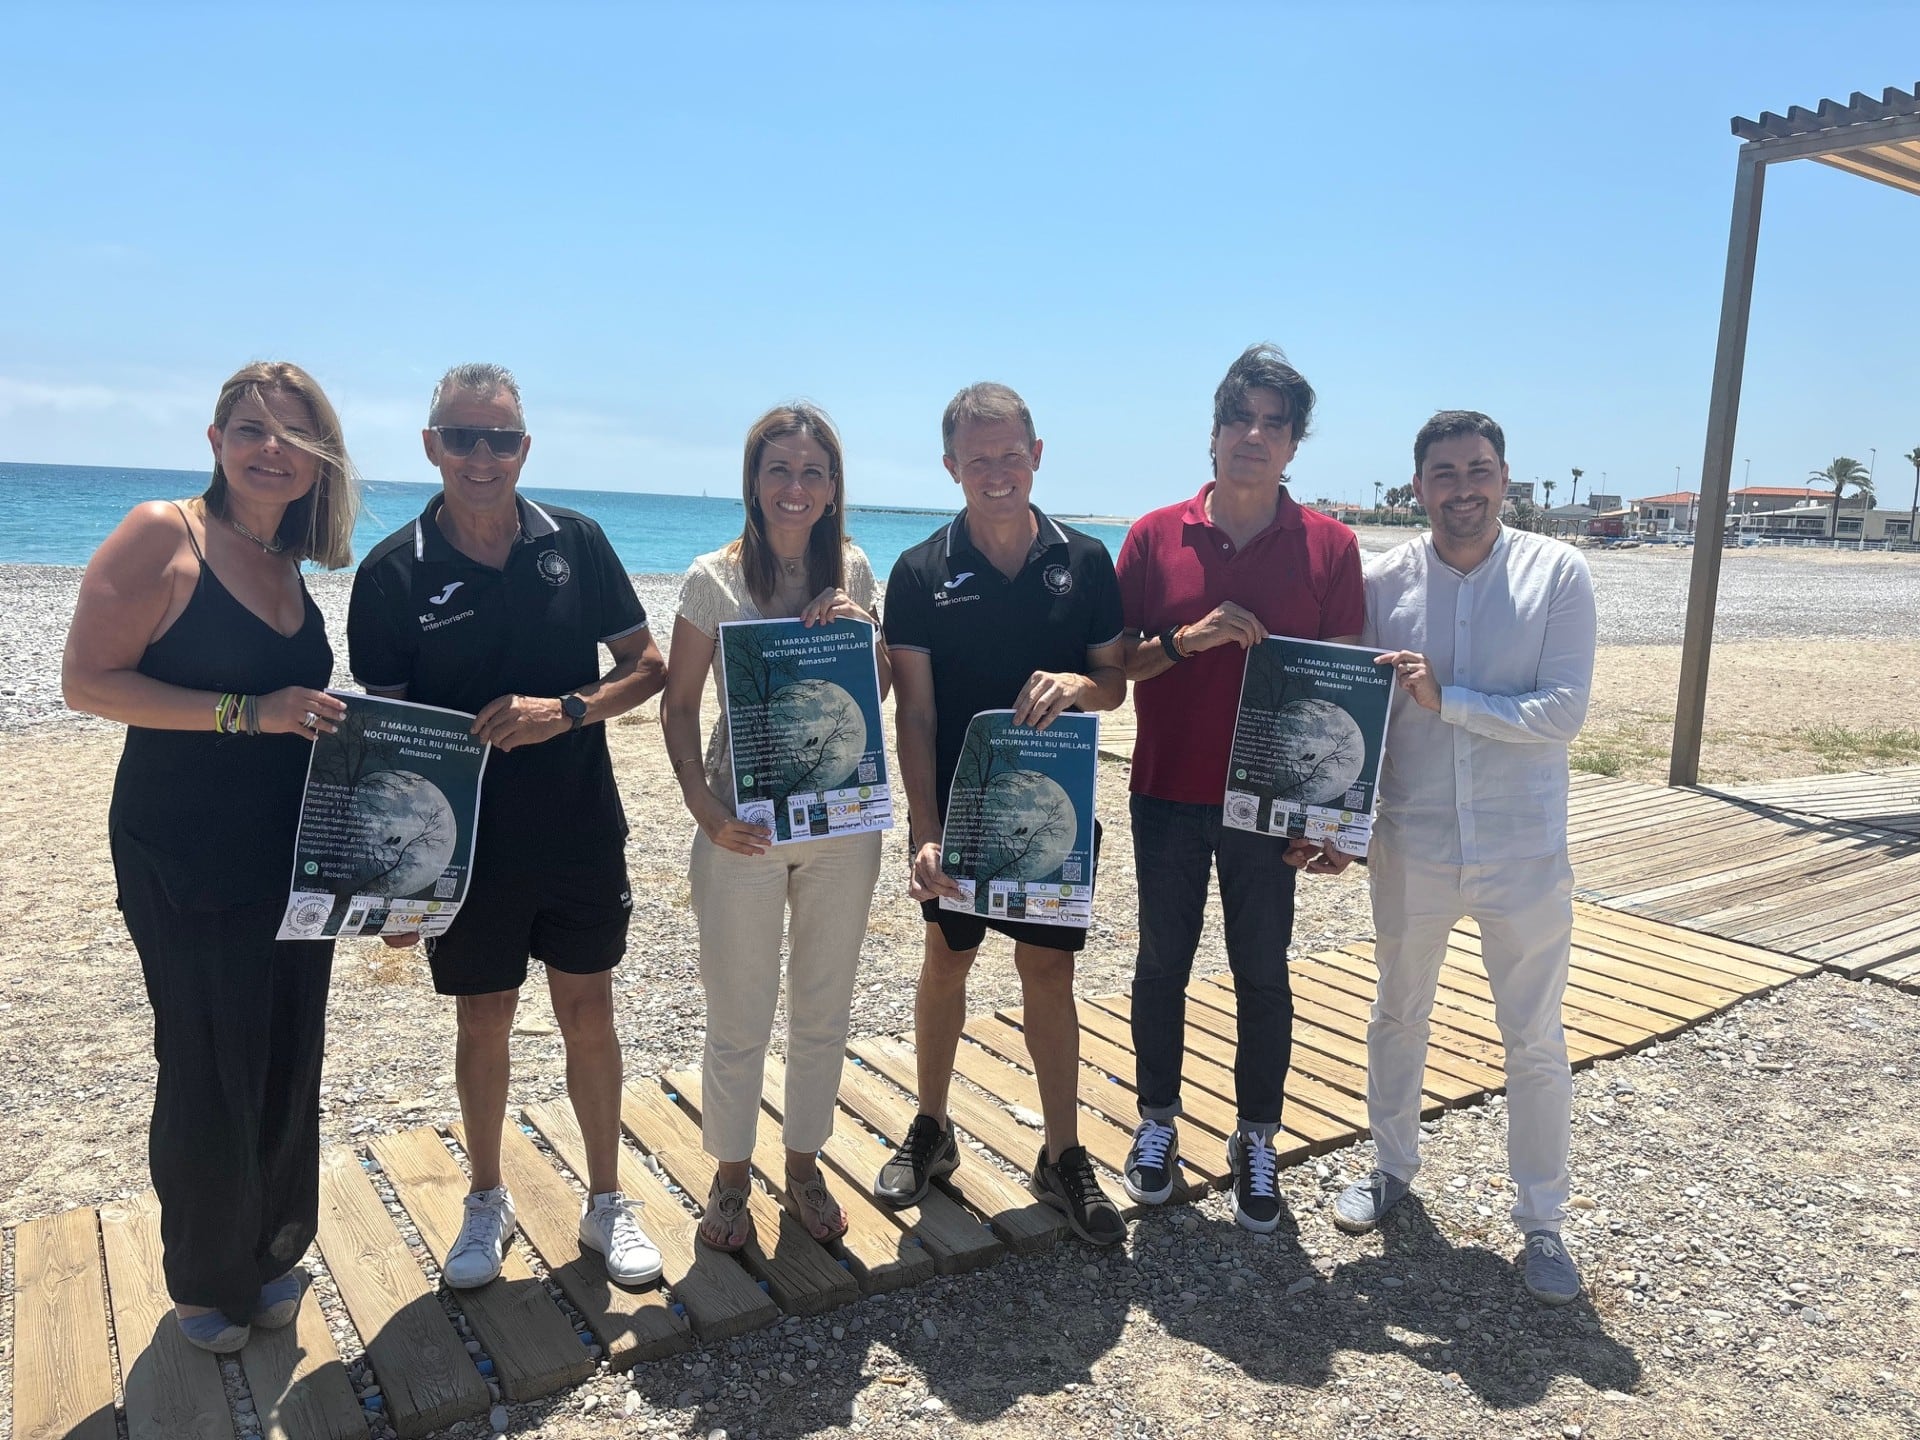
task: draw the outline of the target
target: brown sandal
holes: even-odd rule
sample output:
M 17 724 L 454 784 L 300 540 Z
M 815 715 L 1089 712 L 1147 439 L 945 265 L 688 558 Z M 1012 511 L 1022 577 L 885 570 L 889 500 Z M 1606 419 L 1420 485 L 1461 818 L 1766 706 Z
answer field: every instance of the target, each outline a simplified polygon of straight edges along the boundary
M 821 1174 L 817 1171 L 804 1179 L 787 1172 L 787 1186 L 783 1202 L 816 1241 L 826 1242 L 844 1235 L 848 1229 L 849 1219 L 843 1207 L 832 1197 Z
M 699 1240 L 711 1248 L 727 1253 L 735 1253 L 742 1249 L 753 1234 L 753 1225 L 748 1208 L 749 1188 L 724 1186 L 715 1175 L 696 1233 Z

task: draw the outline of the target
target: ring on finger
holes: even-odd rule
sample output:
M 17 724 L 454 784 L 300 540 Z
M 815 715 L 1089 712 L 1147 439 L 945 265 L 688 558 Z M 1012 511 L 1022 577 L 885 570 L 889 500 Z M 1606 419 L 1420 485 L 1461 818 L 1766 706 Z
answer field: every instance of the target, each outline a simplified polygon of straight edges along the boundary
M 302 728 L 309 730 L 317 730 L 318 716 L 314 711 L 308 709 L 301 722 Z

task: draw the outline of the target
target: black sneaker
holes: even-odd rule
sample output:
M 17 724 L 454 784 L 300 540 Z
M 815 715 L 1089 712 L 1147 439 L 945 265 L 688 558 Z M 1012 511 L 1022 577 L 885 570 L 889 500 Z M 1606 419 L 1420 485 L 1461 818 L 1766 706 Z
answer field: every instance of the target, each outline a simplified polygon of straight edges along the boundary
M 1164 1203 L 1170 1198 L 1175 1187 L 1179 1153 L 1177 1133 L 1173 1124 L 1144 1118 L 1135 1129 L 1133 1141 L 1127 1156 L 1123 1179 L 1127 1195 L 1137 1203 L 1156 1205 Z
M 1103 1192 L 1083 1145 L 1066 1149 L 1057 1162 L 1049 1163 L 1044 1146 L 1040 1152 L 1029 1185 L 1034 1196 L 1063 1213 L 1074 1234 L 1095 1245 L 1108 1246 L 1121 1242 L 1126 1236 L 1126 1226 L 1116 1206 Z
M 1237 1130 L 1228 1139 L 1227 1156 L 1234 1178 L 1235 1221 L 1243 1228 L 1258 1234 L 1271 1233 L 1278 1227 L 1281 1207 L 1277 1184 L 1277 1156 L 1269 1136 Z
M 891 1206 L 903 1208 L 917 1204 L 924 1199 L 933 1180 L 951 1173 L 957 1168 L 959 1157 L 956 1143 L 950 1128 L 944 1128 L 931 1115 L 919 1114 L 913 1120 L 906 1136 L 880 1171 L 873 1185 L 875 1198 Z

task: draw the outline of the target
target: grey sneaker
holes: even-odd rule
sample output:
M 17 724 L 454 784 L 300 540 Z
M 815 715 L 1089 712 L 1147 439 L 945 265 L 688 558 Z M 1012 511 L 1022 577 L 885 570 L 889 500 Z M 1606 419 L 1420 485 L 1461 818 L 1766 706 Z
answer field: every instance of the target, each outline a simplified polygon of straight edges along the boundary
M 1556 1232 L 1540 1228 L 1525 1235 L 1524 1280 L 1527 1291 L 1540 1303 L 1553 1306 L 1567 1305 L 1578 1297 L 1582 1288 L 1578 1270 Z
M 1410 1193 L 1409 1183 L 1376 1168 L 1363 1180 L 1353 1182 L 1336 1197 L 1333 1206 L 1333 1221 L 1340 1230 L 1353 1234 L 1366 1233 L 1376 1228 L 1390 1209 Z

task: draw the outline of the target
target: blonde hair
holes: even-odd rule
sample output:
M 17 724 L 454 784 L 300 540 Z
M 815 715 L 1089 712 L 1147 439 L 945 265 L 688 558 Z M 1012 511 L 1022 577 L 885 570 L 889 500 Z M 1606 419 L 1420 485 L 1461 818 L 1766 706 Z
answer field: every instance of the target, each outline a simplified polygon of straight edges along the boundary
M 758 468 L 768 442 L 796 434 L 814 439 L 825 452 L 835 491 L 831 512 L 816 519 L 811 529 L 806 554 L 810 595 L 845 585 L 846 499 L 841 442 L 830 418 L 821 409 L 803 401 L 771 409 L 754 423 L 746 438 L 743 466 L 743 496 L 746 517 L 742 536 L 731 545 L 738 555 L 751 595 L 763 606 L 771 599 L 778 580 L 776 558 L 765 533 L 763 515 L 755 493 Z
M 298 562 L 310 560 L 326 569 L 339 569 L 351 563 L 353 533 L 360 502 L 360 480 L 345 449 L 338 415 L 317 382 L 302 368 L 287 362 L 254 362 L 232 375 L 219 391 L 212 424 L 223 432 L 240 400 L 251 399 L 267 413 L 266 423 L 281 444 L 300 450 L 319 461 L 319 474 L 312 489 L 286 507 L 275 536 Z M 265 395 L 281 392 L 302 401 L 311 413 L 317 433 L 311 438 L 289 434 L 265 407 Z M 209 485 L 200 499 L 207 512 L 219 519 L 227 518 L 228 480 L 217 459 Z

